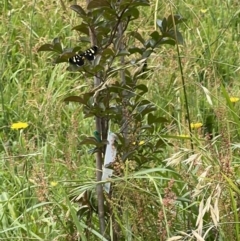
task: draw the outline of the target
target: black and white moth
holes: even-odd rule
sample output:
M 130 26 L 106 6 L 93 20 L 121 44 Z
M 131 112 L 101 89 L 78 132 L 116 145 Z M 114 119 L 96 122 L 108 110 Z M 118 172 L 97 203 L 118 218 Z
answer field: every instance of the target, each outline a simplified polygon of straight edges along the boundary
M 84 65 L 84 60 L 86 59 L 90 61 L 94 60 L 98 50 L 98 48 L 96 45 L 88 49 L 83 53 L 74 55 L 73 57 L 69 58 L 69 63 L 77 66 L 78 67 L 79 67 L 83 65 Z

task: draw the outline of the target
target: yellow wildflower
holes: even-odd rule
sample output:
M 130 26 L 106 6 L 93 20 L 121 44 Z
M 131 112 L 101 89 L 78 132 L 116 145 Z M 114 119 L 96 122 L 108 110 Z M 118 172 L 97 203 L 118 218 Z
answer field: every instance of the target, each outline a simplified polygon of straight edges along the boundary
M 201 13 L 205 13 L 209 10 L 207 9 L 201 9 L 200 11 Z
M 24 129 L 28 127 L 28 123 L 24 122 L 16 122 L 18 123 L 14 123 L 11 125 L 11 129 Z
M 57 186 L 58 184 L 58 182 L 53 181 L 49 183 L 51 184 L 50 185 L 53 187 Z
M 204 125 L 201 123 L 191 123 L 191 129 L 198 129 L 202 127 Z
M 140 141 L 138 144 L 139 146 L 144 144 L 146 142 L 144 141 Z M 136 142 L 131 143 L 134 145 L 136 145 Z
M 144 141 L 140 141 L 139 144 L 139 145 L 143 145 L 145 142 Z
M 230 102 L 234 103 L 240 100 L 239 99 L 238 97 L 237 97 L 230 97 Z

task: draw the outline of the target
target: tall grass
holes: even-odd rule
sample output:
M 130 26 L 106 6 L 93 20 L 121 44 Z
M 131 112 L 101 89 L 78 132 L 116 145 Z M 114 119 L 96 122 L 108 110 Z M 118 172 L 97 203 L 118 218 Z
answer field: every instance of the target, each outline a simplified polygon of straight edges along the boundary
M 232 103 L 230 97 L 240 97 L 239 85 L 240 35 L 238 1 L 217 1 L 210 0 L 207 4 L 201 1 L 153 2 L 150 8 L 141 10 L 142 17 L 131 27 L 147 34 L 154 29 L 155 17 L 161 18 L 170 14 L 171 10 L 187 18 L 187 22 L 180 27 L 186 44 L 180 47 L 180 57 L 173 47 L 163 47 L 153 54 L 149 62 L 149 67 L 153 67 L 154 71 L 148 73 L 150 78 L 147 83 L 149 91 L 146 97 L 158 107 L 156 112 L 168 119 L 169 123 L 162 129 L 156 127 L 156 135 L 162 136 L 163 142 L 168 144 L 154 160 L 137 172 L 131 160 L 120 167 L 121 177 L 115 177 L 114 182 L 117 191 L 112 198 L 112 207 L 119 225 L 119 231 L 125 240 L 240 240 L 239 231 L 239 127 L 239 102 Z M 81 136 L 87 134 L 91 135 L 95 128 L 92 120 L 83 118 L 81 105 L 73 104 L 66 105 L 62 100 L 67 96 L 82 93 L 93 86 L 90 80 L 77 74 L 66 72 L 67 64 L 54 66 L 50 54 L 37 54 L 38 47 L 58 36 L 62 37 L 66 45 L 70 46 L 77 41 L 78 37 L 70 28 L 80 20 L 69 9 L 66 1 L 66 11 L 60 2 L 10 2 L 4 0 L 0 5 L 2 10 L 0 31 L 1 37 L 0 89 L 1 97 L 1 112 L 0 207 L 0 240 L 81 240 L 104 240 L 97 229 L 89 227 L 90 237 L 84 232 L 87 222 L 84 215 L 89 211 L 84 209 L 77 213 L 81 204 L 68 201 L 69 197 L 82 195 L 86 193 L 90 196 L 88 205 L 95 205 L 96 197 L 90 195 L 96 186 L 93 156 L 89 155 L 87 147 L 80 146 Z M 178 61 L 181 57 L 191 119 L 193 123 L 202 123 L 204 127 L 193 129 L 194 152 L 191 147 L 186 115 L 186 109 Z M 10 130 L 10 124 L 17 121 L 29 122 L 29 127 L 23 130 Z M 118 205 L 123 206 L 122 215 L 118 214 Z M 109 236 L 113 231 L 109 223 Z M 93 217 L 93 223 L 97 223 L 97 218 Z

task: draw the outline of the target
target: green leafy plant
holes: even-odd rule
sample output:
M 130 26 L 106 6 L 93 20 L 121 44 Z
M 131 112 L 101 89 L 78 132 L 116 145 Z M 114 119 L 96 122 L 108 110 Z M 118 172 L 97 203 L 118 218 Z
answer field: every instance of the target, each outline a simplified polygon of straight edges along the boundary
M 85 231 L 88 237 L 91 237 L 89 227 L 96 229 L 94 221 L 94 214 L 98 212 L 101 234 L 106 237 L 112 236 L 114 240 L 119 240 L 128 235 L 121 228 L 125 221 L 119 219 L 120 215 L 135 204 L 139 209 L 143 205 L 153 201 L 153 197 L 147 198 L 148 194 L 138 194 L 137 189 L 129 197 L 129 191 L 125 191 L 122 178 L 126 178 L 128 185 L 134 185 L 138 180 L 129 181 L 127 177 L 144 168 L 161 165 L 161 161 L 156 159 L 169 143 L 160 136 L 164 133 L 165 125 L 168 121 L 164 116 L 158 116 L 155 112 L 157 107 L 143 96 L 148 92 L 146 81 L 152 76 L 145 74 L 150 72 L 147 63 L 152 53 L 156 53 L 159 47 L 166 44 L 172 45 L 183 44 L 183 38 L 176 26 L 185 20 L 179 15 L 170 15 L 162 20 L 157 20 L 158 31 L 154 31 L 147 36 L 143 35 L 136 31 L 127 32 L 131 22 L 139 18 L 139 8 L 149 6 L 149 2 L 144 0 L 136 1 L 122 1 L 118 2 L 98 1 L 93 0 L 88 3 L 86 12 L 80 5 L 74 5 L 70 7 L 82 20 L 80 25 L 73 27 L 79 34 L 82 46 L 86 42 L 98 46 L 98 53 L 92 65 L 87 60 L 84 66 L 79 66 L 70 65 L 68 70 L 77 72 L 88 78 L 94 77 L 94 84 L 95 88 L 79 96 L 69 96 L 65 98 L 65 102 L 75 102 L 82 105 L 85 118 L 95 118 L 96 122 L 95 136 L 85 136 L 79 145 L 90 145 L 94 146 L 90 153 L 96 153 L 96 162 L 97 182 L 101 181 L 102 167 L 107 141 L 107 135 L 110 129 L 118 136 L 116 144 L 117 156 L 111 166 L 114 171 L 112 188 L 110 194 L 104 194 L 101 183 L 97 183 L 96 195 L 97 201 L 92 202 L 93 190 L 89 190 L 90 196 L 85 192 L 80 192 L 81 188 L 76 190 L 74 200 L 81 203 L 78 213 L 81 217 L 87 212 L 86 222 L 87 226 Z M 73 48 L 64 48 L 60 38 L 55 38 L 52 44 L 43 44 L 38 51 L 51 51 L 58 54 L 54 62 L 58 64 L 67 61 L 72 58 L 81 47 L 77 46 Z M 134 215 L 129 213 L 130 223 L 127 225 L 132 225 Z M 137 227 L 133 227 L 131 235 L 135 236 Z M 168 171 L 165 169 L 160 176 L 164 177 Z M 156 212 L 151 211 L 151 216 L 157 216 Z M 148 222 L 147 213 L 142 217 Z M 154 202 L 148 207 L 154 210 Z M 137 200 L 133 199 L 135 195 L 140 195 Z M 153 227 L 157 233 L 158 226 Z M 147 207 L 144 212 L 150 212 Z M 156 134 L 159 129 L 160 133 Z

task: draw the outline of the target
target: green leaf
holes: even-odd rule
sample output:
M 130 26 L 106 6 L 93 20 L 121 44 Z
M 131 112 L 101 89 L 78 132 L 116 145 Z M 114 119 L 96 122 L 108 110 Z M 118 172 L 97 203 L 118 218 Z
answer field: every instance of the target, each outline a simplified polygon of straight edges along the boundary
M 143 59 L 139 61 L 137 67 L 134 71 L 132 75 L 133 78 L 136 79 L 140 78 L 144 78 L 144 74 L 143 74 L 147 67 L 147 64 L 146 59 Z M 141 95 L 145 93 L 146 92 L 143 92 L 141 93 L 138 94 Z M 136 85 L 135 90 L 137 87 Z
M 93 145 L 98 146 L 99 142 L 97 141 L 95 137 L 85 137 L 84 140 L 83 140 L 78 144 L 83 145 L 81 144 L 89 145 Z
M 152 113 L 149 113 L 148 118 L 148 124 L 150 125 L 154 123 L 156 118 Z
M 61 43 L 60 38 L 54 38 L 53 42 L 54 50 L 57 52 L 62 53 L 63 49 L 62 51 L 62 47 Z
M 184 43 L 184 41 L 181 33 L 178 31 L 175 32 L 174 30 L 171 30 L 163 34 L 164 37 L 168 37 L 173 39 L 177 41 L 179 45 L 180 44 L 183 45 Z
M 126 0 L 122 0 L 120 3 L 120 9 L 124 9 L 129 6 L 133 7 L 134 5 L 134 7 L 143 6 L 148 6 L 150 5 L 148 0 L 136 0 L 132 1 Z
M 167 38 L 163 38 L 159 43 L 158 45 L 162 45 L 167 44 L 174 46 L 176 43 L 176 41 L 172 39 Z
M 66 52 L 62 54 L 57 57 L 54 62 L 57 63 L 69 62 L 68 61 L 68 59 L 75 55 L 77 53 L 73 52 Z
M 144 100 L 139 101 L 141 102 L 136 103 L 136 106 L 144 106 L 152 103 L 148 100 L 144 99 Z
M 145 51 L 144 52 L 142 56 L 144 58 L 148 58 L 151 54 L 153 51 L 152 49 L 149 49 Z
M 86 93 L 81 96 L 83 97 L 77 96 L 70 96 L 64 99 L 65 102 L 76 102 L 80 103 L 84 105 L 87 105 L 89 100 L 93 94 L 94 93 Z
M 121 158 L 123 162 L 127 160 L 128 158 L 132 158 L 131 157 L 134 153 L 136 151 L 130 151 L 132 152 L 127 152 L 123 154 Z
M 156 117 L 155 122 L 156 123 L 167 123 L 170 121 L 164 117 Z
M 78 5 L 72 5 L 69 7 L 79 15 L 79 16 L 84 17 L 86 16 L 86 13 L 82 7 Z
M 51 51 L 55 52 L 54 47 L 52 44 L 45 44 L 41 46 L 38 50 L 38 52 L 43 51 Z
M 88 150 L 88 154 L 94 154 L 98 152 L 99 152 L 99 148 L 96 147 Z
M 140 106 L 139 110 L 138 108 L 138 113 L 141 113 L 142 116 L 144 116 L 149 113 L 156 110 L 156 109 L 155 105 L 151 104 L 147 104 L 149 105 Z
M 158 19 L 156 22 L 158 27 L 159 27 L 161 32 L 163 33 L 167 31 L 167 21 L 165 17 L 163 20 Z
M 137 89 L 138 89 L 142 91 L 141 94 L 142 96 L 143 94 L 148 92 L 148 89 L 146 85 L 142 84 L 138 85 L 134 88 Z
M 50 51 L 60 53 L 62 53 L 63 50 L 62 49 L 61 43 L 59 38 L 56 38 L 53 40 L 53 44 L 45 44 L 41 46 L 38 50 L 38 52 L 43 51 Z
M 90 42 L 90 40 L 89 36 L 82 36 L 79 38 L 79 42 L 84 42 L 89 44 Z
M 174 27 L 174 25 L 176 25 L 185 21 L 186 19 L 184 18 L 180 15 L 174 15 L 172 18 L 172 15 L 169 15 L 167 21 L 167 25 L 169 30 L 170 29 Z M 174 23 L 173 21 L 174 18 Z
M 89 34 L 89 29 L 87 25 L 88 24 L 82 23 L 81 24 L 73 27 L 72 30 L 74 30 L 78 31 L 87 35 Z
M 141 56 L 143 53 L 144 49 L 142 48 L 135 47 L 132 47 L 128 48 L 129 53 L 132 54 L 139 53 Z
M 129 33 L 129 35 L 135 38 L 139 41 L 144 45 L 145 43 L 145 41 L 140 33 L 133 31 Z
M 83 98 L 79 96 L 70 96 L 64 99 L 65 102 L 77 102 L 83 104 L 85 104 L 85 102 Z
M 107 58 L 111 57 L 115 55 L 115 51 L 114 53 L 113 49 L 109 48 L 107 48 L 103 50 L 101 55 L 103 56 L 101 57 Z
M 109 2 L 110 1 L 104 0 L 92 0 L 92 2 L 91 0 L 87 6 L 88 11 L 89 10 L 97 8 L 104 8 L 108 7 L 106 8 L 111 8 L 111 6 Z
M 131 54 L 126 50 L 120 50 L 117 54 L 116 56 L 125 56 Z
M 122 16 L 122 20 L 123 19 L 127 17 L 131 17 L 131 21 L 132 20 L 139 18 L 140 13 L 139 12 L 137 8 L 128 8 L 124 13 Z
M 150 35 L 156 42 L 159 41 L 160 37 L 161 39 L 162 37 L 159 33 L 158 31 L 155 31 L 150 34 Z
M 150 6 L 150 2 L 147 0 L 135 0 L 134 2 L 133 0 L 133 5 L 138 6 Z
M 151 39 L 147 40 L 144 44 L 146 48 L 154 48 L 156 44 L 156 41 L 154 39 Z
M 144 116 L 149 113 L 156 110 L 156 107 L 152 104 L 151 103 L 143 105 L 142 104 L 140 105 L 139 103 L 135 105 L 137 105 L 136 115 L 135 116 L 139 119 L 137 120 L 141 120 L 143 117 Z
M 158 117 L 154 115 L 151 113 L 149 113 L 148 118 L 148 124 L 158 124 L 156 123 L 161 124 L 168 123 L 169 121 L 164 117 Z
M 86 205 L 82 206 L 80 206 L 77 212 L 77 216 L 81 219 L 83 219 L 83 217 L 87 215 L 90 211 L 90 208 Z
M 161 139 L 160 138 L 157 142 L 156 144 L 155 142 L 155 148 L 158 149 L 158 148 L 166 146 L 166 143 Z
M 100 25 L 108 29 L 105 29 L 110 31 L 110 28 L 107 26 L 113 26 L 116 22 L 117 16 L 118 18 L 118 13 L 116 9 L 108 8 L 110 7 L 106 7 L 101 12 L 99 15 L 99 9 L 94 10 L 92 11 L 96 16 L 97 19 L 98 17 L 99 19 L 100 15 L 102 20 L 98 21 L 96 26 L 98 26 Z
M 107 24 L 105 24 L 101 25 L 95 26 L 97 38 L 100 39 L 104 39 L 104 41 L 105 41 L 109 40 L 110 28 L 108 26 L 104 26 Z

